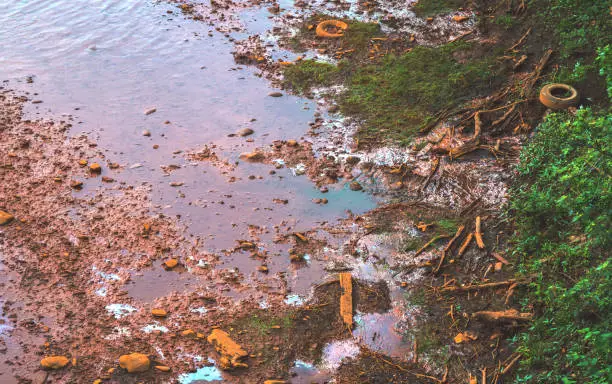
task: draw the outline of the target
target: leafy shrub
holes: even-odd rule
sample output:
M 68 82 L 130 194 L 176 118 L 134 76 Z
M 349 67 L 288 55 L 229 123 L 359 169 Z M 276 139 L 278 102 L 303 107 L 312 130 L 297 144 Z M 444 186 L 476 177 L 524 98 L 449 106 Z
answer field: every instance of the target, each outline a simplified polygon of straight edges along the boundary
M 519 273 L 533 277 L 530 289 L 522 298 L 525 305 L 533 306 L 537 315 L 530 329 L 517 337 L 519 351 L 525 355 L 516 382 L 551 383 L 612 383 L 612 270 L 612 260 L 608 251 L 612 244 L 610 233 L 612 210 L 611 176 L 612 166 L 612 109 L 596 111 L 586 108 L 578 110 L 575 116 L 565 112 L 552 113 L 540 124 L 534 137 L 521 153 L 518 183 L 513 187 L 511 203 L 516 225 L 514 252 L 518 260 Z M 612 84 L 609 48 L 599 50 L 598 63 L 610 89 Z

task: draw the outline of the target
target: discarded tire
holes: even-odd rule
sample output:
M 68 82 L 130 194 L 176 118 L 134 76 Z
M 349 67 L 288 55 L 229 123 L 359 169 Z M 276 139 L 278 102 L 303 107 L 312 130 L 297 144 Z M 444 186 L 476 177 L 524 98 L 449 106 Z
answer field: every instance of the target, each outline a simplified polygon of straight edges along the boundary
M 566 109 L 576 105 L 579 100 L 577 89 L 565 84 L 548 84 L 541 89 L 539 99 L 542 104 L 551 109 L 557 110 Z M 564 97 L 563 95 L 569 93 L 569 96 Z
M 327 20 L 318 24 L 316 28 L 316 35 L 320 37 L 331 38 L 343 37 L 343 31 L 348 28 L 348 24 L 344 22 L 337 20 Z M 335 27 L 339 32 L 331 33 L 326 30 L 330 27 Z

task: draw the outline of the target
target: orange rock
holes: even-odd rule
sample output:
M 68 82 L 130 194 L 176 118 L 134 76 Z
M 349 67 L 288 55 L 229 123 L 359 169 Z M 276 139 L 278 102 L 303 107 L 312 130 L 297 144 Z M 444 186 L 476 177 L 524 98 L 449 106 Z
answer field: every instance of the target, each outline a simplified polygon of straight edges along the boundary
M 477 339 L 478 337 L 474 333 L 467 331 L 466 332 L 460 333 L 455 336 L 454 341 L 454 342 L 458 344 L 472 341 Z
M 89 168 L 92 173 L 100 173 L 102 169 L 100 165 L 101 164 L 96 163 L 92 163 Z
M 166 366 L 155 366 L 155 370 L 156 369 L 163 372 L 168 372 L 172 369 L 170 367 Z
M 167 316 L 167 312 L 163 309 L 157 308 L 151 310 L 151 314 L 156 317 L 160 317 L 162 318 Z
M 296 140 L 292 139 L 288 140 L 287 141 L 287 146 L 294 147 L 295 147 L 299 144 L 298 143 Z
M 13 221 L 14 217 L 14 216 L 4 211 L 0 210 L 0 225 L 5 225 Z
M 248 364 L 241 362 L 248 357 L 248 353 L 238 344 L 231 339 L 227 333 L 219 329 L 214 329 L 208 337 L 207 339 L 209 343 L 213 345 L 217 352 L 221 355 L 221 359 L 219 361 L 220 368 L 224 370 L 230 370 L 234 368 L 248 368 Z
M 148 370 L 150 366 L 150 362 L 149 358 L 145 355 L 140 353 L 130 353 L 132 354 L 124 355 L 120 356 L 119 361 L 120 367 L 126 369 L 130 373 L 137 373 L 144 372 Z
M 82 159 L 78 161 L 78 163 L 79 165 L 84 167 L 85 166 L 89 163 L 88 162 L 86 159 Z
M 49 356 L 51 357 L 46 357 L 41 360 L 41 366 L 46 369 L 55 370 L 60 369 L 64 367 L 69 363 L 69 359 L 67 357 L 63 356 Z
M 456 15 L 454 16 L 453 16 L 452 20 L 456 22 L 463 22 L 469 19 L 469 17 L 467 16 L 460 15 Z
M 171 269 L 177 266 L 178 265 L 178 261 L 175 259 L 170 259 L 164 262 L 165 267 Z

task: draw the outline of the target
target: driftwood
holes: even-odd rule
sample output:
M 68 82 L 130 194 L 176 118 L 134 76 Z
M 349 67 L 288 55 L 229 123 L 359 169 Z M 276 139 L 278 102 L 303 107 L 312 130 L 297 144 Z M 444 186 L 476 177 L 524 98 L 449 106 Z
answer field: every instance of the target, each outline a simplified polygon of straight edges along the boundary
M 341 290 L 340 305 L 340 314 L 342 318 L 348 329 L 352 329 L 353 323 L 353 314 L 352 291 L 352 278 L 350 272 L 343 272 L 338 274 L 339 278 Z

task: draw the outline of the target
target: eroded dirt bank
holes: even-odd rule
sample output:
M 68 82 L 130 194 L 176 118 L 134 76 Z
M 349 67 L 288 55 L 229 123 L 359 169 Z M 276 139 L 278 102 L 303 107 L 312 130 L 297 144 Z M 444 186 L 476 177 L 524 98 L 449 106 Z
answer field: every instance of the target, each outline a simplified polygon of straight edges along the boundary
M 70 135 L 72 119 L 26 121 L 21 108 L 32 100 L 4 89 L 0 97 L 0 169 L 2 181 L 0 208 L 14 219 L 0 227 L 2 275 L 2 377 L 14 377 L 20 382 L 178 382 L 313 383 L 464 382 L 476 377 L 495 382 L 513 369 L 516 359 L 507 341 L 531 316 L 518 311 L 512 295 L 525 282 L 513 280 L 511 267 L 504 256 L 509 232 L 501 212 L 523 138 L 544 110 L 534 102 L 531 88 L 519 100 L 513 82 L 524 81 L 533 87 L 546 63 L 538 53 L 521 60 L 522 31 L 481 30 L 475 16 L 487 7 L 444 12 L 428 19 L 406 10 L 406 4 L 241 4 L 214 2 L 210 4 L 180 3 L 178 9 L 192 19 L 209 23 L 235 43 L 236 62 L 253 66 L 284 90 L 267 97 L 280 98 L 287 92 L 304 93 L 318 104 L 316 117 L 302 138 L 283 140 L 273 137 L 263 145 L 247 144 L 247 152 L 228 155 L 210 143 L 197 143 L 180 154 L 195 166 L 209 165 L 234 183 L 241 168 L 256 164 L 270 175 L 289 170 L 294 177 L 309 177 L 322 194 L 310 203 L 325 207 L 333 189 L 360 191 L 380 196 L 383 202 L 369 213 L 349 215 L 336 223 L 321 222 L 298 230 L 286 222 L 248 223 L 248 238 L 236 238 L 234 247 L 212 252 L 179 218 L 165 216 L 151 201 L 152 187 L 122 182 L 126 167 L 104 154 L 89 137 Z M 335 63 L 346 57 L 359 67 L 394 54 L 453 43 L 463 39 L 515 51 L 501 58 L 507 82 L 466 97 L 464 109 L 452 115 L 441 113 L 406 147 L 382 139 L 393 130 L 364 131 L 364 115 L 347 115 L 338 96 L 346 85 L 344 75 L 300 89 L 302 82 L 287 83 L 287 69 L 311 58 Z M 354 24 L 382 20 L 382 29 L 366 30 L 349 43 L 317 39 L 310 30 L 323 12 Z M 270 31 L 236 41 L 229 33 L 244 28 L 239 15 L 248 10 L 261 12 L 274 23 Z M 132 353 L 145 354 L 150 366 L 142 372 L 129 373 L 119 356 Z M 242 347 L 219 351 L 208 337 L 220 329 Z M 43 370 L 41 360 L 48 356 L 66 356 L 65 367 Z M 352 325 L 347 326 L 347 287 L 340 284 L 340 273 L 351 273 L 349 315 Z M 452 56 L 462 65 L 483 54 L 453 50 Z M 133 280 L 154 282 L 147 288 L 134 291 Z M 176 284 L 162 294 L 156 294 L 155 284 Z M 234 136 L 246 141 L 253 132 L 241 131 Z M 286 270 L 269 272 L 279 259 Z M 281 197 L 272 203 L 287 205 Z

